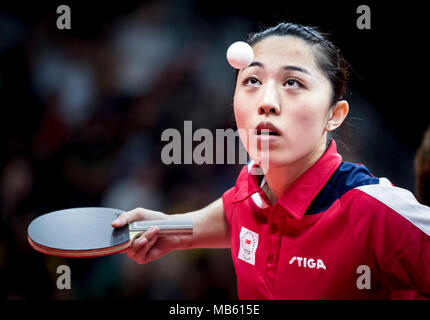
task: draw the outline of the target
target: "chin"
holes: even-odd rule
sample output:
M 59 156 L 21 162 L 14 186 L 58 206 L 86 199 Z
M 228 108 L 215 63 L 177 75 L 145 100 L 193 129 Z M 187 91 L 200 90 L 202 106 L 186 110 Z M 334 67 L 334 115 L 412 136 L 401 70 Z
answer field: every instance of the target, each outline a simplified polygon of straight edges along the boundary
M 282 153 L 276 152 L 272 152 L 267 155 L 268 154 L 264 154 L 261 156 L 251 156 L 251 157 L 255 162 L 256 163 L 262 167 L 264 171 L 271 168 L 277 168 L 286 166 L 294 162 L 299 158 L 297 157 L 291 157 L 291 154 Z

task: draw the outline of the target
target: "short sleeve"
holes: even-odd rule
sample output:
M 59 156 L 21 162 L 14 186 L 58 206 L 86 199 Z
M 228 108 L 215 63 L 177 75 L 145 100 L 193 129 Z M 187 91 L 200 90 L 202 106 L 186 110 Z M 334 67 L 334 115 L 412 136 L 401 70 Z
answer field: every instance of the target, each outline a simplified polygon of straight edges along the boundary
M 222 196 L 224 211 L 228 222 L 230 227 L 231 227 L 232 206 L 233 199 L 235 192 L 235 187 L 231 187 L 233 188 L 228 189 Z

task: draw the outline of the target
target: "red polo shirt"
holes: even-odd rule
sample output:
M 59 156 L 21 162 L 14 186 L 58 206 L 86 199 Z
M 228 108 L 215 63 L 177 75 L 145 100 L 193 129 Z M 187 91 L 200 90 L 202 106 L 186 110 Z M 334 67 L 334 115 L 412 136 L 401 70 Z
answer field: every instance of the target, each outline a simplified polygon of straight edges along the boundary
M 430 293 L 430 208 L 419 204 L 409 191 L 395 187 L 385 178 L 376 178 L 363 165 L 344 162 L 336 149 L 336 144 L 333 140 L 322 157 L 293 183 L 289 189 L 272 206 L 261 186 L 265 183 L 261 176 L 250 174 L 258 167 L 251 161 L 240 173 L 235 186 L 224 193 L 223 198 L 224 210 L 231 229 L 231 250 L 237 278 L 239 299 L 389 299 L 394 291 L 414 289 L 424 293 Z M 396 296 L 407 298 L 407 294 Z

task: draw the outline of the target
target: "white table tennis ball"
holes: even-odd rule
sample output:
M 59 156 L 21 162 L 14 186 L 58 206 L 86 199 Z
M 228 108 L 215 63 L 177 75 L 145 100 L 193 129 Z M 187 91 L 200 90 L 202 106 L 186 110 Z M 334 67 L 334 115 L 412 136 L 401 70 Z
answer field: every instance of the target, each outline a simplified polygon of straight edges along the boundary
M 250 65 L 254 58 L 253 48 L 247 43 L 243 41 L 238 41 L 232 44 L 231 44 L 227 51 L 227 59 L 230 65 L 234 68 L 238 69 L 242 69 Z

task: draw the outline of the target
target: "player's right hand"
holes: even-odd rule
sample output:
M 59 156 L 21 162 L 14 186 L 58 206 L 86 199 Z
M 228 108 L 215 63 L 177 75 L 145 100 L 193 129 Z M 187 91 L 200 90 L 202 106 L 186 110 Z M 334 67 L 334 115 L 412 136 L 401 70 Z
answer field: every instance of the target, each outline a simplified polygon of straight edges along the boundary
M 167 253 L 181 247 L 181 239 L 177 236 L 158 237 L 159 227 L 152 227 L 147 231 L 133 241 L 131 245 L 124 253 L 139 264 L 144 264 L 161 257 Z M 127 224 L 129 224 L 135 221 L 152 220 L 173 219 L 168 215 L 160 212 L 142 208 L 137 208 L 130 211 L 122 213 L 116 220 L 112 222 L 112 227 L 119 228 Z

